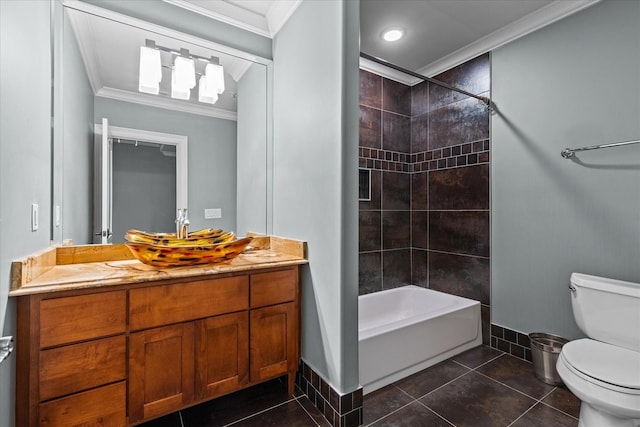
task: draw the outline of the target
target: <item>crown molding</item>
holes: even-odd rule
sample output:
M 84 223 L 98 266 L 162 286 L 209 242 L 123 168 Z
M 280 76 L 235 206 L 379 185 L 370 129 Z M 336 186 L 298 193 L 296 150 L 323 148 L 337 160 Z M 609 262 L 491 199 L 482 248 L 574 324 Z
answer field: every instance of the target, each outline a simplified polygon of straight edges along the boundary
M 359 59 L 360 69 L 362 69 L 406 85 L 412 86 L 415 84 L 414 81 L 418 82 L 422 81 L 401 72 L 365 58 L 360 57 Z
M 202 7 L 189 1 L 181 0 L 162 0 L 165 2 L 190 11 L 237 27 L 264 36 L 271 38 L 269 27 L 266 17 L 260 15 L 226 2 L 220 1 L 210 3 L 213 9 Z
M 237 121 L 237 113 L 212 107 L 184 102 L 177 102 L 177 101 L 151 95 L 135 93 L 114 88 L 102 87 L 96 94 L 96 96 L 148 106 L 166 109 L 180 112 L 200 115 L 227 120 Z
M 499 47 L 526 35 L 597 3 L 602 0 L 556 0 L 551 3 L 474 42 L 418 70 L 417 73 L 431 77 Z M 418 84 L 421 80 L 413 78 L 412 85 Z
M 92 29 L 84 15 L 72 13 L 68 15 L 74 35 L 77 42 L 79 51 L 86 69 L 88 79 L 94 95 L 103 87 L 103 81 L 101 76 L 96 54 L 97 50 L 94 42 L 95 38 Z M 81 36 L 83 35 L 89 35 L 89 37 Z
M 279 0 L 273 2 L 266 15 L 266 18 L 269 26 L 271 37 L 274 37 L 292 15 L 302 2 L 302 0 Z
M 273 1 L 266 15 L 264 16 L 223 1 L 210 2 L 208 8 L 202 7 L 189 1 L 183 0 L 162 0 L 165 2 L 202 15 L 269 38 L 273 38 L 282 27 L 297 8 L 301 4 L 302 0 L 277 0 Z

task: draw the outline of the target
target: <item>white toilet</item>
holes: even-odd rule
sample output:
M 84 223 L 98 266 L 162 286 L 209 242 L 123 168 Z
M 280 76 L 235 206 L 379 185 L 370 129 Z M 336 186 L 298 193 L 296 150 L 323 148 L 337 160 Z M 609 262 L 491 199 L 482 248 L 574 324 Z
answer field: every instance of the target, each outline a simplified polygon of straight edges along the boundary
M 564 345 L 557 362 L 557 371 L 566 386 L 582 401 L 580 413 L 579 427 L 640 427 L 640 284 L 604 278 L 574 272 L 571 277 L 571 299 L 574 316 L 579 327 L 589 338 L 575 340 Z

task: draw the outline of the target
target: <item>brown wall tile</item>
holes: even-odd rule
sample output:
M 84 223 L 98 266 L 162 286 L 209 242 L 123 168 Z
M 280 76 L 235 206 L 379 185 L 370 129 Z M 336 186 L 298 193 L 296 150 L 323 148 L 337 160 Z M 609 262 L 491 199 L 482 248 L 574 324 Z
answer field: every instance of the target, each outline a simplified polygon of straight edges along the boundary
M 417 153 L 429 150 L 428 149 L 428 114 L 424 114 L 420 116 L 412 117 L 411 122 L 411 153 Z
M 451 210 L 456 209 L 460 210 L 469 209 L 489 209 L 489 164 L 478 165 L 434 171 L 430 172 L 429 177 L 429 183 L 430 208 L 438 210 Z
M 382 223 L 383 249 L 390 249 L 409 248 L 411 244 L 411 236 L 410 211 L 382 211 Z
M 411 87 L 395 81 L 385 78 L 383 78 L 382 89 L 383 87 L 383 103 L 382 110 L 393 112 L 407 116 L 411 116 Z
M 403 249 L 399 250 L 383 251 L 383 289 L 388 289 L 406 285 L 411 283 L 411 249 Z
M 489 54 L 485 54 L 444 72 L 434 77 L 435 79 L 467 91 L 474 94 L 482 94 L 490 90 L 490 77 Z M 429 91 L 430 111 L 451 103 L 467 98 L 467 96 L 458 92 L 453 91 L 434 84 L 430 84 Z
M 382 77 L 380 76 L 364 70 L 360 70 L 360 104 L 380 109 L 382 108 Z
M 411 193 L 410 189 L 411 177 L 409 173 L 391 172 L 383 172 L 382 177 L 382 209 L 387 210 L 409 210 L 410 208 Z
M 360 108 L 359 133 L 359 146 L 364 147 L 376 148 L 378 149 L 382 148 L 382 114 L 381 110 L 361 105 Z
M 429 208 L 428 197 L 428 182 L 429 172 L 421 172 L 419 173 L 415 173 L 411 175 L 411 210 L 426 210 Z
M 404 153 L 409 153 L 411 144 L 411 119 L 408 117 L 393 113 L 383 111 L 382 116 L 382 125 L 383 133 L 382 146 L 384 150 L 396 151 Z
M 368 251 L 382 250 L 381 238 L 382 234 L 381 211 L 361 211 L 359 214 L 359 252 Z
M 445 106 L 435 110 L 429 114 L 429 150 L 485 139 L 489 138 L 489 115 L 487 110 L 480 105 L 478 100 L 472 98 L 468 98 Z
M 372 292 L 376 292 L 382 290 L 382 252 L 370 252 L 359 254 L 359 295 Z
M 487 257 L 489 256 L 489 211 L 430 211 L 429 218 L 429 249 L 433 250 Z
M 428 244 L 427 225 L 428 215 L 427 211 L 411 211 L 411 247 L 414 248 L 424 249 L 428 249 Z
M 458 255 L 429 251 L 429 287 L 436 290 L 468 298 L 479 301 L 483 304 L 489 304 L 490 295 L 489 264 L 489 260 L 485 258 Z
M 412 256 L 412 262 L 411 269 L 412 267 L 411 282 L 412 284 L 423 287 L 428 287 L 428 251 L 425 250 L 412 248 L 411 252 Z
M 422 82 L 412 87 L 411 92 L 411 96 L 412 100 L 411 105 L 411 116 L 418 116 L 427 113 L 429 110 L 429 82 Z

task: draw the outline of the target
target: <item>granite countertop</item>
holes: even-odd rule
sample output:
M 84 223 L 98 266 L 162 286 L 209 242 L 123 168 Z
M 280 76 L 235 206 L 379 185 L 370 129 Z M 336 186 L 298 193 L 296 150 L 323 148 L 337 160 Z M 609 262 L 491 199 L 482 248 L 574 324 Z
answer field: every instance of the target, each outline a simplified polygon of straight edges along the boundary
M 8 296 L 13 297 L 48 292 L 53 292 L 137 283 L 239 272 L 306 264 L 306 243 L 272 236 L 258 236 L 252 241 L 251 248 L 228 262 L 220 264 L 164 268 L 159 268 L 145 264 L 133 258 L 126 246 L 117 244 L 111 245 L 56 246 L 13 262 L 11 270 L 11 290 Z

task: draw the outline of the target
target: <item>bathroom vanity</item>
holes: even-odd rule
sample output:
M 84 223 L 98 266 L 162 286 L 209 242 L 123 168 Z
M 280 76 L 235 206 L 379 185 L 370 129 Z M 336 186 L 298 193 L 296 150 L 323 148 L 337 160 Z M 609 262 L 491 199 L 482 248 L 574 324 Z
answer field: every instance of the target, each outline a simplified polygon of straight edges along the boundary
M 274 378 L 287 375 L 288 392 L 292 394 L 299 361 L 299 266 L 306 263 L 305 243 L 271 237 L 257 237 L 251 245 L 255 248 L 225 264 L 161 269 L 151 267 L 134 260 L 124 245 L 97 245 L 53 248 L 12 263 L 12 297 L 17 298 L 18 318 L 16 343 L 17 369 L 16 426 L 69 426 L 73 425 L 130 426 Z

